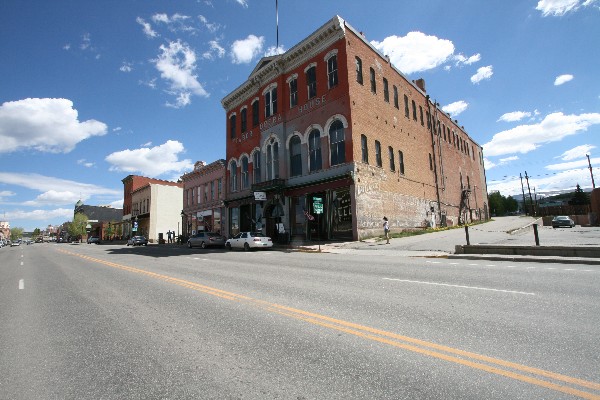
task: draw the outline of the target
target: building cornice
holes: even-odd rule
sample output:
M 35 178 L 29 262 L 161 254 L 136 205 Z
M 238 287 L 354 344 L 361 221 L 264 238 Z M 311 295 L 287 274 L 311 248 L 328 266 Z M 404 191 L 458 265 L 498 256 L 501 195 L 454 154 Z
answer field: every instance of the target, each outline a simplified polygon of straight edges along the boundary
M 273 60 L 261 68 L 253 71 L 246 82 L 241 85 L 220 101 L 226 112 L 236 108 L 241 104 L 256 94 L 256 93 L 263 85 L 268 83 L 280 75 L 292 71 L 308 59 L 314 56 L 345 36 L 345 22 L 340 16 L 335 16 L 305 39 L 284 53 L 271 58 Z

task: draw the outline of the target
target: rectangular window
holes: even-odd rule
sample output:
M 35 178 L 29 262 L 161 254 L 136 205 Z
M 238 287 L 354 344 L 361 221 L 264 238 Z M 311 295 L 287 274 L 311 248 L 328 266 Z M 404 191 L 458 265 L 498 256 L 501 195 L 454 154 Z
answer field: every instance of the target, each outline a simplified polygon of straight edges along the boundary
M 371 89 L 372 93 L 376 93 L 377 91 L 375 78 L 376 78 L 375 72 L 373 68 L 370 68 L 370 77 Z
M 402 151 L 398 151 L 398 155 L 399 169 L 400 174 L 404 175 L 405 171 L 403 155 L 403 153 Z
M 269 117 L 277 113 L 277 88 L 275 87 L 270 90 L 266 92 L 264 97 L 265 99 L 265 117 Z
M 317 129 L 313 129 L 313 131 L 309 135 L 309 156 L 310 170 L 311 172 L 321 170 L 322 166 L 321 151 L 321 144 L 320 133 Z
M 408 96 L 406 95 L 404 95 L 405 116 L 408 118 L 409 118 L 409 103 Z
M 389 103 L 389 91 L 388 82 L 386 78 L 383 78 L 383 83 L 384 97 L 384 101 Z
M 416 104 L 414 100 L 412 100 L 412 108 L 413 118 L 416 122 L 417 118 Z
M 229 125 L 230 131 L 230 138 L 235 138 L 236 136 L 236 116 L 235 114 L 230 117 L 230 127 Z
M 433 160 L 432 155 L 433 154 L 429 153 L 429 162 L 430 170 L 433 171 Z
M 214 200 L 215 198 L 215 182 L 213 181 L 211 181 L 210 184 L 211 200 Z
M 219 178 L 217 182 L 218 182 L 218 197 L 219 199 L 222 198 L 222 178 Z
M 365 135 L 361 135 L 361 142 L 362 158 L 362 162 L 369 164 L 368 163 L 368 143 L 367 138 Z
M 245 108 L 241 110 L 241 133 L 246 132 L 247 128 L 247 108 Z
M 381 146 L 380 142 L 376 140 L 375 143 L 376 158 L 376 162 L 378 167 L 382 167 L 382 163 Z
M 301 140 L 299 136 L 295 135 L 290 142 L 290 176 L 298 176 L 302 174 L 302 167 L 301 144 Z
M 254 183 L 260 183 L 261 181 L 261 153 L 258 151 L 256 151 L 253 156 L 253 179 Z
M 252 119 L 253 127 L 255 127 L 259 125 L 259 101 L 257 100 L 252 103 Z
M 328 59 L 328 81 L 329 87 L 330 89 L 338 85 L 338 80 L 337 55 L 336 57 L 335 55 Z
M 297 79 L 293 79 L 289 82 L 290 98 L 290 107 L 295 107 L 298 103 L 297 83 Z
M 312 99 L 312 98 L 316 97 L 317 93 L 316 67 L 314 66 L 313 66 L 306 71 L 306 77 L 307 85 L 308 99 Z
M 395 171 L 395 164 L 394 151 L 392 147 L 388 147 L 389 160 L 390 164 L 390 169 L 392 172 Z
M 356 79 L 358 83 L 362 85 L 363 83 L 363 77 L 362 64 L 362 60 L 358 57 L 355 58 L 356 72 Z
M 394 104 L 395 108 L 399 109 L 398 89 L 395 85 L 394 85 L 393 88 Z
M 205 203 L 208 202 L 208 184 L 207 182 L 204 186 L 204 194 L 203 192 L 204 196 L 202 197 L 204 197 L 204 201 Z
M 419 106 L 419 110 L 420 120 L 421 125 L 424 126 L 423 110 L 422 106 Z

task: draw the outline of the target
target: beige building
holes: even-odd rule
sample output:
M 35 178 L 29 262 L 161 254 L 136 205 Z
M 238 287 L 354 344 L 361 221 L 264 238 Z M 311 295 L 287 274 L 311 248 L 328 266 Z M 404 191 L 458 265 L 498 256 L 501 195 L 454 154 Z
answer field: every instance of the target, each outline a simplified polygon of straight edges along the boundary
M 133 191 L 131 195 L 132 204 L 131 217 L 133 222 L 132 231 L 132 235 L 142 235 L 147 237 L 150 243 L 158 243 L 160 237 L 166 240 L 168 231 L 176 232 L 179 226 L 180 221 L 181 205 L 183 201 L 183 191 L 182 184 L 177 183 L 163 184 L 150 182 L 145 185 Z

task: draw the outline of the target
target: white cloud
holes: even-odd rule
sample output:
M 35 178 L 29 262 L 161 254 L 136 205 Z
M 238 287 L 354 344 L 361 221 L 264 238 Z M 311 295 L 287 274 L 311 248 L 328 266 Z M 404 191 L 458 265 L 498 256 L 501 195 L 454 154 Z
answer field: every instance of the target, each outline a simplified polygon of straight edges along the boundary
M 262 52 L 265 39 L 263 36 L 259 37 L 253 35 L 249 35 L 246 39 L 238 40 L 234 41 L 231 47 L 231 57 L 234 64 L 240 64 L 249 63 L 258 55 Z
M 285 53 L 286 50 L 285 49 L 281 44 L 279 47 L 274 46 L 270 46 L 265 52 L 264 56 L 266 56 L 266 57 L 279 55 Z
M 484 160 L 485 169 L 488 170 L 493 169 L 491 168 L 502 166 L 508 164 L 512 161 L 520 160 L 518 156 L 510 156 L 512 157 L 503 158 L 498 161 L 500 162 L 495 163 L 485 157 Z
M 519 121 L 525 118 L 531 117 L 531 112 L 516 111 L 514 112 L 506 113 L 501 116 L 497 121 L 512 122 Z
M 573 12 L 577 10 L 582 6 L 588 6 L 594 3 L 597 0 L 588 0 L 581 2 L 581 0 L 540 0 L 535 9 L 541 11 L 544 17 L 549 16 L 562 16 L 570 12 Z
M 135 21 L 143 27 L 143 33 L 149 38 L 154 38 L 159 36 L 157 32 L 153 30 L 151 25 L 144 20 L 143 18 L 139 17 L 137 17 Z
M 132 66 L 133 64 L 129 62 L 123 62 L 122 66 L 119 69 L 120 71 L 125 72 L 130 72 L 133 70 Z
M 574 78 L 574 76 L 569 74 L 563 74 L 565 75 L 561 75 L 556 78 L 554 84 L 556 86 L 558 86 L 570 81 Z
M 204 53 L 203 52 L 202 58 L 212 60 L 216 57 L 215 56 L 219 58 L 223 58 L 225 54 L 225 49 L 221 46 L 220 45 L 217 40 L 210 40 L 209 43 L 210 49 Z
M 31 149 L 43 152 L 60 153 L 67 153 L 73 150 L 78 143 L 93 136 L 101 136 L 106 134 L 107 128 L 106 124 L 92 119 L 82 122 L 78 121 L 78 112 L 73 107 L 72 101 L 66 99 L 36 98 L 30 98 L 22 100 L 3 103 L 0 107 L 0 154 L 25 149 Z
M 248 7 L 247 0 L 236 0 L 237 3 L 241 5 L 245 8 L 247 8 Z
M 584 153 L 584 159 L 562 163 L 554 164 L 544 167 L 549 170 L 561 170 L 561 171 L 588 167 L 588 161 Z M 590 161 L 593 164 L 597 164 L 600 162 L 600 158 L 591 158 Z
M 484 165 L 486 170 L 489 170 L 497 166 L 497 164 L 496 164 L 490 160 L 486 158 L 484 158 Z M 488 184 L 489 186 L 489 183 Z
M 184 147 L 180 142 L 169 140 L 165 144 L 150 148 L 145 147 L 133 150 L 125 150 L 113 153 L 107 156 L 105 160 L 111 164 L 110 170 L 131 173 L 140 173 L 151 177 L 155 177 L 174 172 L 181 172 L 193 169 L 193 164 L 190 159 L 178 160 L 179 154 L 184 152 Z
M 191 17 L 184 15 L 176 13 L 170 16 L 164 13 L 154 14 L 151 18 L 155 24 L 165 24 L 168 30 L 172 32 L 189 32 L 194 33 L 198 30 L 195 27 L 186 23 L 187 21 L 191 20 Z
M 562 193 L 568 191 L 573 192 L 577 183 L 583 188 L 591 188 L 591 181 L 588 168 L 581 168 L 579 169 L 570 169 L 555 173 L 549 176 L 545 174 L 541 177 L 535 176 L 529 176 L 529 184 L 532 190 L 533 195 L 533 187 L 538 195 L 542 194 L 547 195 Z M 516 179 L 512 179 L 499 181 L 488 181 L 488 192 L 497 191 L 506 196 L 511 195 L 520 199 L 522 195 L 521 182 L 517 176 Z M 527 186 L 525 186 L 525 192 L 527 197 Z
M 565 161 L 570 161 L 579 158 L 586 158 L 587 160 L 586 154 L 589 155 L 591 150 L 597 147 L 593 145 L 585 144 L 576 147 L 572 149 L 565 151 L 563 154 L 555 158 L 559 158 Z
M 5 191 L 0 191 L 0 201 L 5 201 L 5 198 L 14 196 L 17 194 L 11 191 L 3 190 Z
M 393 36 L 386 37 L 382 42 L 374 41 L 370 43 L 383 54 L 389 56 L 392 63 L 401 71 L 406 74 L 423 71 L 435 68 L 441 65 L 450 59 L 453 54 L 455 49 L 453 43 L 448 40 L 442 39 L 419 32 L 409 32 L 405 37 Z
M 470 65 L 475 63 L 481 60 L 481 55 L 478 53 L 474 55 L 467 58 L 467 57 L 462 54 L 455 55 L 454 58 L 455 61 L 457 66 L 466 65 Z
M 176 97 L 176 102 L 173 107 L 182 107 L 190 104 L 192 94 L 204 97 L 208 97 L 209 95 L 201 84 L 199 83 L 195 74 L 196 66 L 196 56 L 194 51 L 186 44 L 182 43 L 178 40 L 177 42 L 170 42 L 168 46 L 160 45 L 161 54 L 159 54 L 158 59 L 154 60 L 156 68 L 161 72 L 161 77 L 170 83 L 170 88 L 168 92 Z
M 78 182 L 32 173 L 12 173 L 0 172 L 0 183 L 8 185 L 12 185 L 37 191 L 41 193 L 34 201 L 27 202 L 28 205 L 45 204 L 73 204 L 79 199 L 85 200 L 95 196 L 102 196 L 113 197 L 122 196 L 122 190 L 117 190 L 105 188 L 96 185 Z
M 212 23 L 207 20 L 207 18 L 202 15 L 199 15 L 198 18 L 201 23 L 204 27 L 206 27 L 209 32 L 214 33 L 218 30 L 219 30 L 221 26 L 220 25 L 216 23 Z
M 55 219 L 72 220 L 73 216 L 73 208 L 60 208 L 52 210 L 34 210 L 30 211 L 16 210 L 11 211 L 6 213 L 7 219 L 12 220 L 18 220 L 49 221 Z
M 476 74 L 471 77 L 471 82 L 475 84 L 476 84 L 485 79 L 490 79 L 493 74 L 493 69 L 491 65 L 490 66 L 482 67 L 478 69 Z
M 442 107 L 442 110 L 447 113 L 448 113 L 453 117 L 457 116 L 467 109 L 468 107 L 468 103 L 464 101 L 460 101 L 454 102 L 445 106 Z
M 483 145 L 486 156 L 495 156 L 518 153 L 525 154 L 536 149 L 542 145 L 542 144 L 559 141 L 568 136 L 574 135 L 587 130 L 587 128 L 593 125 L 600 124 L 600 113 L 592 113 L 576 115 L 565 115 L 561 112 L 557 112 L 548 115 L 539 123 L 528 125 L 520 125 L 512 129 L 500 132 L 494 135 L 491 141 Z
M 86 161 L 85 159 L 79 159 L 78 161 L 77 159 L 77 164 L 82 165 L 88 168 L 92 167 L 96 164 L 95 163 Z

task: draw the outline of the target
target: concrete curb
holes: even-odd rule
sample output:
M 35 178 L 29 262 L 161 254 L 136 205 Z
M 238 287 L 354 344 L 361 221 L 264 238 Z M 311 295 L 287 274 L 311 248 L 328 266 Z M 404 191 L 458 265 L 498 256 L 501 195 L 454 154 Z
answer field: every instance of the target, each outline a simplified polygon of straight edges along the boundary
M 491 261 L 516 262 L 524 262 L 547 263 L 568 264 L 591 265 L 600 265 L 600 259 L 589 258 L 569 257 L 536 256 L 499 255 L 489 254 L 478 255 L 474 254 L 450 254 L 447 259 L 485 260 Z

